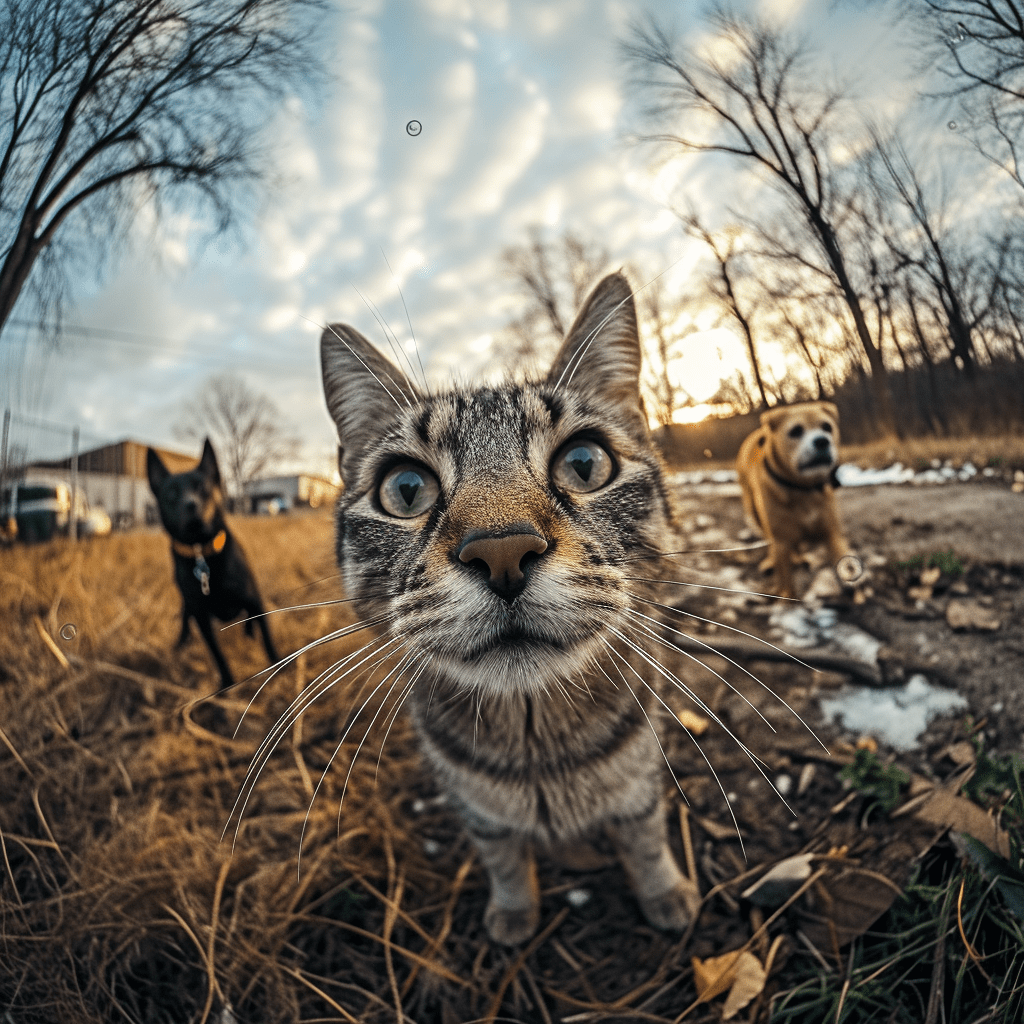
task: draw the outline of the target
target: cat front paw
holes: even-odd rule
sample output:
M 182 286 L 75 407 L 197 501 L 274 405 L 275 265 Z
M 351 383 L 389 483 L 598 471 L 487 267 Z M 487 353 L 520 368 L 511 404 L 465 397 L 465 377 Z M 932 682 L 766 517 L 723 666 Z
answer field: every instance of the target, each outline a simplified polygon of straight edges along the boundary
M 490 902 L 484 916 L 485 926 L 492 940 L 502 945 L 513 946 L 521 944 L 533 936 L 539 924 L 540 914 L 539 905 L 533 905 L 526 908 L 507 909 Z
M 685 878 L 681 878 L 674 887 L 665 892 L 653 896 L 639 897 L 640 907 L 647 921 L 653 926 L 661 930 L 682 931 L 687 928 L 698 912 L 701 904 L 701 897 L 696 885 Z

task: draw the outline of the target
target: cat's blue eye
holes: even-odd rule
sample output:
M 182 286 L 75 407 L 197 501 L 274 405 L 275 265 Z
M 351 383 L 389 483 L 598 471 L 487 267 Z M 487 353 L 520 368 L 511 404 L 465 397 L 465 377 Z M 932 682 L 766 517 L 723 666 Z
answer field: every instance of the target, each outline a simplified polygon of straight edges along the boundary
M 590 439 L 578 439 L 569 442 L 560 449 L 552 464 L 552 478 L 555 485 L 563 491 L 582 493 L 596 490 L 608 482 L 612 475 L 614 466 L 611 457 L 600 445 Z
M 404 463 L 390 470 L 381 483 L 379 490 L 379 497 L 381 505 L 388 514 L 402 518 L 414 518 L 426 512 L 435 502 L 439 493 L 439 485 L 437 479 L 430 473 L 421 467 Z

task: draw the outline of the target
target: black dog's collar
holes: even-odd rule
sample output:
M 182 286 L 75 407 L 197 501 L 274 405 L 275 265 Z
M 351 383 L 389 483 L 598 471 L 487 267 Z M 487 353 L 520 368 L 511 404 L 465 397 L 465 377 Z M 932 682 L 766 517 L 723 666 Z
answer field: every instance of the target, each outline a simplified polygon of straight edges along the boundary
M 226 543 L 227 535 L 226 530 L 223 529 L 217 533 L 213 539 L 205 544 L 187 544 L 172 538 L 172 548 L 174 552 L 185 557 L 190 557 L 198 560 L 214 554 L 219 554 L 223 549 Z
M 827 479 L 815 484 L 805 484 L 792 481 L 784 478 L 775 471 L 766 459 L 763 464 L 770 477 L 779 484 L 790 489 L 808 492 L 822 492 L 826 486 L 837 487 L 841 486 L 837 473 L 839 467 L 835 465 Z

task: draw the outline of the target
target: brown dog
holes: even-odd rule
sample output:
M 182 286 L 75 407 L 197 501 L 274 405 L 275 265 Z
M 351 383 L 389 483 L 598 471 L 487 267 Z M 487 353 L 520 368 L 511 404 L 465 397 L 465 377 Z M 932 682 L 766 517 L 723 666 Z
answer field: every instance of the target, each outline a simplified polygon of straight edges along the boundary
M 793 597 L 793 559 L 802 540 L 825 540 L 833 566 L 850 551 L 842 531 L 835 498 L 833 473 L 837 463 L 839 438 L 838 409 L 830 402 L 811 402 L 769 410 L 761 415 L 761 426 L 744 440 L 738 455 L 737 468 L 745 513 L 752 526 L 758 528 L 770 547 L 760 567 L 763 572 L 774 568 L 777 594 L 784 597 Z

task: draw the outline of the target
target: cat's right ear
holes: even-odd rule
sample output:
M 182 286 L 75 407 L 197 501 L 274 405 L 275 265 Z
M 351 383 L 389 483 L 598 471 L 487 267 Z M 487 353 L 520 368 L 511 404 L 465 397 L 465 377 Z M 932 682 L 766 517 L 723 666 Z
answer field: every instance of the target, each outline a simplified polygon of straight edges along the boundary
M 329 412 L 337 427 L 340 443 L 345 451 L 360 452 L 371 438 L 379 435 L 381 426 L 393 416 L 397 409 L 402 409 L 419 397 L 415 386 L 357 330 L 346 324 L 330 324 L 321 336 L 321 358 L 324 393 Z

